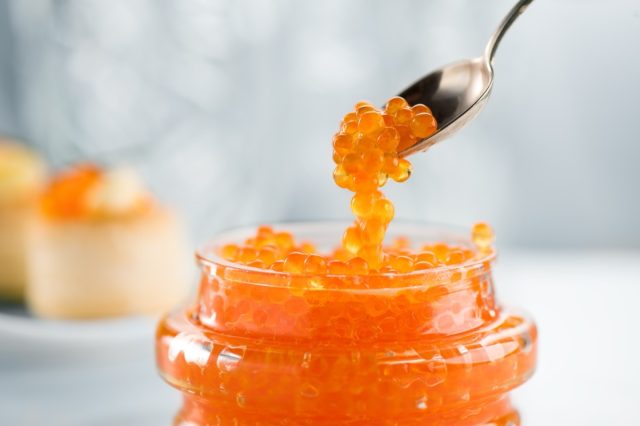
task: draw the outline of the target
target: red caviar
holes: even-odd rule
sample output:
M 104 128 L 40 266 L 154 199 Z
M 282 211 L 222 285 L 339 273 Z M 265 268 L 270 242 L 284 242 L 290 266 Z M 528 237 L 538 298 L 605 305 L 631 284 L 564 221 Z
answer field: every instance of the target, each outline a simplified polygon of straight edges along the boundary
M 91 189 L 100 179 L 102 172 L 98 167 L 90 164 L 82 164 L 61 173 L 52 180 L 47 187 L 40 200 L 40 206 L 43 213 L 51 217 L 66 218 L 77 218 L 87 215 L 87 207 L 86 198 Z
M 153 204 L 150 197 L 140 186 L 135 175 L 127 174 L 126 169 L 120 169 L 106 170 L 93 164 L 79 164 L 63 171 L 52 178 L 45 187 L 39 199 L 40 212 L 46 217 L 54 219 L 70 220 L 103 218 L 119 216 L 132 215 L 146 211 Z
M 535 365 L 537 332 L 528 317 L 501 308 L 495 300 L 491 270 L 493 250 L 481 252 L 473 243 L 432 242 L 411 231 L 413 241 L 398 237 L 383 250 L 388 254 L 384 268 L 374 274 L 360 256 L 337 261 L 333 252 L 325 255 L 301 252 L 297 241 L 284 237 L 292 246 L 281 248 L 277 243 L 268 248 L 278 257 L 267 269 L 220 258 L 245 249 L 231 244 L 211 245 L 198 253 L 202 274 L 196 303 L 183 312 L 167 316 L 157 330 L 157 360 L 164 379 L 184 392 L 184 404 L 175 425 L 461 425 L 519 425 L 519 416 L 510 404 L 507 392 L 529 378 Z M 263 236 L 285 234 L 264 229 Z M 255 233 L 247 238 L 256 241 Z
M 257 233 L 246 239 L 243 244 L 231 243 L 223 245 L 219 250 L 219 255 L 228 261 L 249 266 L 301 275 L 403 273 L 446 266 L 461 265 L 487 256 L 492 253 L 493 232 L 486 223 L 479 223 L 474 226 L 470 239 L 475 247 L 471 247 L 443 242 L 413 247 L 407 237 L 400 237 L 388 245 L 360 247 L 356 257 L 350 244 L 352 240 L 371 233 L 384 239 L 386 228 L 375 222 L 364 223 L 363 228 L 351 226 L 344 232 L 343 246 L 335 249 L 328 253 L 320 253 L 310 242 L 297 242 L 291 233 L 284 231 L 277 231 L 268 226 L 261 226 Z M 373 256 L 380 256 L 382 260 L 375 268 L 372 263 L 365 260 Z M 355 194 L 354 199 L 356 204 L 362 194 Z M 359 210 L 357 205 L 354 210 Z

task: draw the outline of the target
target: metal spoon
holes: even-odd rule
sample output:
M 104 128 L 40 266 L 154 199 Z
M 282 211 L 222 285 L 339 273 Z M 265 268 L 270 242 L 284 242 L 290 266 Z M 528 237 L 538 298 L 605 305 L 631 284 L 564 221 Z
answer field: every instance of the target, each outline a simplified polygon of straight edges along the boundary
M 438 130 L 432 135 L 415 143 L 398 154 L 403 157 L 426 150 L 438 142 L 450 136 L 463 127 L 475 117 L 484 106 L 491 92 L 493 81 L 493 74 L 492 61 L 498 45 L 506 31 L 533 0 L 520 0 L 510 11 L 493 34 L 486 47 L 483 56 L 469 60 L 465 60 L 448 65 L 429 74 L 406 89 L 398 95 L 407 100 L 410 105 L 421 103 L 430 107 L 438 124 Z

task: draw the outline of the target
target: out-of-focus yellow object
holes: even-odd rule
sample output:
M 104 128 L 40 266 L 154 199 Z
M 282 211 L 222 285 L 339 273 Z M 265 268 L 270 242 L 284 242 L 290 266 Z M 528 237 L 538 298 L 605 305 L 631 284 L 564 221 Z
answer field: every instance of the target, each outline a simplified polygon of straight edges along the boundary
M 168 310 L 185 299 L 189 289 L 190 256 L 183 232 L 183 224 L 172 211 L 153 200 L 135 172 L 129 169 L 102 169 L 93 165 L 80 165 L 56 175 L 44 190 L 39 202 L 40 207 L 34 216 L 29 242 L 27 302 L 32 312 L 41 317 L 74 319 L 107 317 L 136 314 L 155 314 Z
M 28 221 L 35 204 L 36 197 L 45 177 L 45 165 L 38 155 L 16 141 L 0 137 L 0 298 L 20 300 L 23 296 L 26 279 L 26 238 Z

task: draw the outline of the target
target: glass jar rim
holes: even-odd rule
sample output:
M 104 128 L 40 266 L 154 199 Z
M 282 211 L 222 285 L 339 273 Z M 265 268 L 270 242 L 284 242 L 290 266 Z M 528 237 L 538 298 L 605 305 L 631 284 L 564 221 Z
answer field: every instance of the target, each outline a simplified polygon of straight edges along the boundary
M 404 273 L 399 272 L 385 273 L 379 272 L 359 275 L 355 274 L 315 274 L 282 272 L 245 265 L 227 260 L 218 254 L 218 250 L 221 246 L 231 243 L 237 244 L 254 235 L 257 226 L 252 226 L 231 229 L 220 233 L 209 242 L 202 245 L 197 249 L 195 254 L 197 262 L 201 267 L 216 268 L 224 267 L 225 273 L 250 273 L 257 281 L 253 284 L 272 287 L 290 287 L 285 283 L 280 284 L 272 282 L 279 278 L 283 281 L 292 277 L 321 277 L 325 279 L 334 279 L 351 280 L 358 277 L 363 279 L 378 278 L 395 279 L 425 277 L 431 277 L 461 271 L 470 271 L 484 269 L 485 264 L 493 262 L 496 256 L 496 251 L 492 249 L 482 256 L 457 265 L 443 265 L 428 269 L 412 271 Z M 390 234 L 412 237 L 410 230 L 419 230 L 423 233 L 441 234 L 443 238 L 433 240 L 428 243 L 434 243 L 446 241 L 471 248 L 472 244 L 469 237 L 470 229 L 465 233 L 464 228 L 449 225 L 412 221 L 400 221 L 391 223 Z M 350 224 L 345 221 L 292 221 L 265 224 L 275 229 L 290 232 L 297 238 L 303 233 L 316 232 L 324 236 L 329 228 L 341 232 Z M 352 290 L 370 290 L 369 288 L 357 287 Z M 339 238 L 333 244 L 339 244 Z M 260 277 L 272 279 L 261 280 Z M 330 288 L 321 288 L 328 291 Z M 400 287 L 405 289 L 409 287 Z

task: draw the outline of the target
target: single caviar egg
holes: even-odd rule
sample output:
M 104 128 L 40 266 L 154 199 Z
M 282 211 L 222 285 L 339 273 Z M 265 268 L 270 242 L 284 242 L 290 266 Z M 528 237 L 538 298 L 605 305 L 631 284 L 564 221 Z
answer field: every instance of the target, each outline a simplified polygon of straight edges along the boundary
M 412 132 L 416 137 L 423 138 L 427 137 L 435 132 L 436 128 L 436 122 L 434 118 L 431 114 L 425 113 L 420 113 L 415 115 L 411 122 L 410 127 Z
M 358 126 L 358 131 L 366 134 L 373 133 L 383 128 L 385 124 L 381 114 L 374 110 L 366 112 L 359 117 Z
M 297 274 L 304 272 L 304 267 L 307 256 L 305 253 L 297 252 L 291 252 L 284 260 L 283 267 L 283 271 L 285 272 Z
M 242 247 L 238 252 L 237 256 L 237 260 L 238 262 L 247 264 L 257 259 L 258 255 L 258 253 L 256 249 L 251 247 Z
M 325 274 L 327 267 L 325 258 L 321 256 L 317 255 L 311 254 L 306 259 L 304 263 L 304 272 L 310 274 Z
M 404 158 L 399 160 L 396 168 L 389 174 L 391 178 L 397 182 L 403 182 L 409 179 L 412 171 L 410 162 Z
M 395 152 L 400 140 L 400 136 L 397 130 L 393 127 L 385 127 L 382 131 L 378 138 L 377 143 L 379 148 L 384 152 Z
M 284 270 L 284 262 L 283 260 L 279 260 L 274 262 L 273 262 L 269 268 L 270 269 L 277 272 L 283 272 Z
M 413 118 L 415 116 L 414 115 L 413 111 L 409 108 L 402 108 L 395 113 L 395 120 L 397 124 L 409 124 Z
M 391 98 L 387 103 L 385 109 L 386 113 L 393 114 L 400 110 L 400 109 L 408 107 L 408 103 L 407 102 L 404 98 L 396 96 L 396 97 Z
M 223 246 L 221 250 L 221 256 L 230 261 L 235 261 L 237 257 L 239 249 L 238 245 L 234 244 L 228 244 L 224 246 Z
M 335 275 L 342 275 L 347 273 L 348 267 L 346 263 L 342 261 L 338 260 L 332 260 L 327 263 L 327 267 L 328 273 Z
M 425 105 L 423 104 L 418 104 L 412 107 L 412 109 L 415 115 L 423 113 L 425 113 L 433 115 L 431 109 Z
M 369 266 L 365 259 L 359 257 L 355 257 L 346 262 L 347 268 L 347 273 L 353 275 L 367 275 L 369 268 Z
M 478 248 L 482 250 L 486 250 L 490 248 L 493 243 L 494 239 L 494 234 L 492 228 L 487 223 L 481 222 L 475 224 L 472 229 L 471 237 L 473 242 Z
M 276 261 L 276 254 L 274 249 L 265 247 L 265 248 L 260 249 L 257 254 L 257 260 L 262 262 L 268 267 Z
M 353 138 L 348 134 L 341 133 L 334 136 L 333 148 L 339 155 L 343 156 L 347 155 L 351 151 L 353 143 Z

